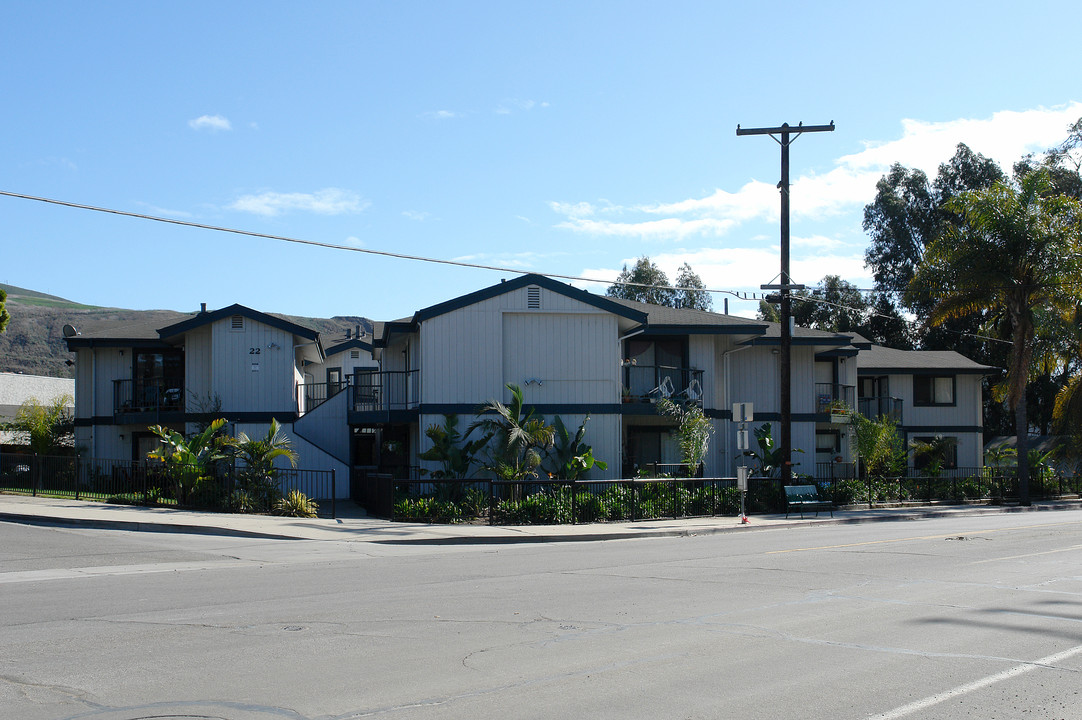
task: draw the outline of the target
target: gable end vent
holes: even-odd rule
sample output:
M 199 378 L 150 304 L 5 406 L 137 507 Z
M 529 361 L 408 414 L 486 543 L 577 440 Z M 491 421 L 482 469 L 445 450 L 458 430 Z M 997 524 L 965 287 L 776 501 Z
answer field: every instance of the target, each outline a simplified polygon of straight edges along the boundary
M 231 318 L 231 330 L 244 330 L 244 317 L 241 315 L 232 315 Z
M 539 286 L 528 286 L 527 291 L 527 309 L 541 309 L 541 290 Z

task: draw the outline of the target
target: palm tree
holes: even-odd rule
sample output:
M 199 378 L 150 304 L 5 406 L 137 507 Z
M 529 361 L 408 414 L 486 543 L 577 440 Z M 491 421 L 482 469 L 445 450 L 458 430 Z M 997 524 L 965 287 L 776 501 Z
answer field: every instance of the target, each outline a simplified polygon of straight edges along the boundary
M 231 443 L 235 457 L 245 465 L 238 473 L 242 491 L 248 494 L 260 509 L 269 510 L 281 494 L 274 465 L 277 458 L 284 458 L 292 467 L 296 467 L 298 455 L 291 445 L 291 441 L 276 419 L 272 418 L 266 436 L 253 440 L 242 431 Z
M 483 417 L 471 423 L 467 430 L 467 436 L 477 427 L 494 439 L 494 447 L 490 454 L 490 461 L 482 467 L 492 472 L 500 479 L 518 481 L 534 476 L 542 460 L 541 452 L 553 443 L 555 429 L 545 423 L 543 419 L 534 417 L 534 409 L 525 410 L 521 387 L 510 382 L 506 386 L 511 393 L 512 401 L 508 406 L 496 400 L 490 400 L 477 410 L 478 415 L 495 414 L 495 417 Z
M 929 291 L 940 296 L 929 317 L 929 323 L 939 325 L 948 319 L 983 312 L 991 326 L 1008 326 L 1012 343 L 1007 376 L 1001 387 L 1014 414 L 1019 462 L 1018 471 L 1021 504 L 1030 504 L 1027 454 L 1028 426 L 1025 397 L 1034 352 L 1035 310 L 1067 314 L 1074 308 L 1082 289 L 1076 285 L 1082 269 L 1082 209 L 1077 200 L 1054 194 L 1047 170 L 1029 173 L 1016 184 L 1001 180 L 984 189 L 961 193 L 947 207 L 964 221 L 931 243 L 910 285 L 908 294 L 911 298 Z

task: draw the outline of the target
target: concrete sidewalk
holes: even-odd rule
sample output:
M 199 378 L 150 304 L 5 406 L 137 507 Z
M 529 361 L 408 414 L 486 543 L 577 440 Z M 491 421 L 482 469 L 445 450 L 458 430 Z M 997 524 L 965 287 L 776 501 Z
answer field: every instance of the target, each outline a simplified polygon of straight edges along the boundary
M 974 505 L 835 510 L 831 519 L 829 512 L 806 516 L 752 515 L 748 524 L 741 524 L 739 517 L 672 519 L 573 525 L 490 526 L 486 525 L 436 525 L 401 523 L 365 517 L 362 510 L 348 500 L 340 503 L 339 519 L 306 519 L 179 510 L 4 494 L 0 494 L 0 521 L 35 525 L 154 532 L 188 533 L 282 540 L 323 540 L 384 543 L 465 544 L 545 542 L 575 542 L 656 537 L 674 537 L 828 524 L 841 524 L 1004 513 L 1082 509 L 1082 500 L 1071 500 L 1035 503 L 1030 507 Z

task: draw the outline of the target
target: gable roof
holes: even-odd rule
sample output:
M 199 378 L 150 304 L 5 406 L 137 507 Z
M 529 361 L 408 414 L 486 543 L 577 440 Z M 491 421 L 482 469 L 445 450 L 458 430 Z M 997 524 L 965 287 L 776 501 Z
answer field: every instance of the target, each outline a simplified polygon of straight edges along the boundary
M 170 347 L 161 338 L 157 329 L 161 324 L 163 319 L 159 313 L 146 316 L 139 315 L 139 319 L 124 325 L 106 324 L 94 329 L 82 331 L 72 337 L 64 338 L 69 350 L 80 348 L 105 347 Z M 170 317 L 164 319 L 176 321 L 181 318 L 191 318 L 190 314 L 176 313 L 169 313 Z
M 325 352 L 326 357 L 330 358 L 332 356 L 347 350 L 358 349 L 371 352 L 373 348 L 373 344 L 369 342 L 355 338 L 351 338 L 331 347 L 327 348 Z
M 639 323 L 644 323 L 648 316 L 642 311 L 627 307 L 607 297 L 598 296 L 544 276 L 530 273 L 523 275 L 453 299 L 417 311 L 411 319 L 414 325 L 424 321 L 531 285 L 535 285 L 613 314 L 619 315 Z
M 187 320 L 159 329 L 158 334 L 164 339 L 185 333 L 197 328 L 217 321 L 224 318 L 240 315 L 256 321 L 313 341 L 319 339 L 319 332 L 288 320 L 254 310 L 239 304 L 235 304 L 214 311 L 202 312 Z
M 956 374 L 973 374 L 988 375 L 1000 372 L 1000 368 L 980 364 L 955 351 L 905 350 L 899 350 L 873 344 L 868 350 L 861 350 L 858 359 L 858 374 L 928 374 L 947 371 Z

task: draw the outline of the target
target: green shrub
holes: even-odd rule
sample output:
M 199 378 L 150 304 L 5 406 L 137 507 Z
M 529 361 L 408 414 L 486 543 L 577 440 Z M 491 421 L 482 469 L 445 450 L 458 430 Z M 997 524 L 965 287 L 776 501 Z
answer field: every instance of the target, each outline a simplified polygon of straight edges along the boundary
M 605 517 L 606 509 L 601 496 L 583 489 L 577 493 L 575 499 L 576 522 L 583 523 L 587 523 L 596 522 Z
M 570 496 L 569 492 L 558 491 L 554 492 L 541 492 L 529 495 L 520 500 L 509 499 L 501 500 L 496 507 L 496 521 L 509 524 L 570 524 L 572 519 Z
M 291 517 L 313 518 L 318 516 L 318 504 L 299 491 L 292 490 L 276 502 L 273 511 L 275 515 Z
M 393 508 L 393 516 L 396 521 L 409 522 L 440 523 L 456 523 L 462 521 L 462 511 L 455 503 L 431 497 L 423 497 L 417 498 L 401 497 L 395 501 Z

